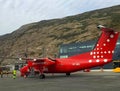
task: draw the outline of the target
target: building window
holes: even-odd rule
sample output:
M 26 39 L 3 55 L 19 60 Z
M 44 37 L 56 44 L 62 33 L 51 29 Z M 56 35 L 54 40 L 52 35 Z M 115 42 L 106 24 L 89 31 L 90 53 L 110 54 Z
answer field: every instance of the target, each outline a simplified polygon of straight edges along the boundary
M 61 55 L 60 58 L 68 58 L 68 55 Z

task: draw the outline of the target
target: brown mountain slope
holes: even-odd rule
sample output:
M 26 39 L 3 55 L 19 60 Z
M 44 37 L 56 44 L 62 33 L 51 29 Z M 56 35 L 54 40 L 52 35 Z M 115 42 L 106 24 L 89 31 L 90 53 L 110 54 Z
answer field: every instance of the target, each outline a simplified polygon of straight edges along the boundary
M 14 57 L 23 56 L 26 50 L 30 58 L 31 57 L 41 57 L 44 50 L 45 52 L 46 50 L 46 56 L 52 56 L 56 53 L 58 53 L 58 51 L 60 44 L 83 41 L 94 39 L 98 37 L 100 32 L 99 30 L 98 32 L 96 26 L 100 24 L 105 26 L 114 28 L 119 31 L 120 29 L 120 5 L 112 7 L 98 10 L 97 10 L 73 16 L 71 16 L 60 19 L 46 20 L 29 24 L 25 25 L 24 25 L 17 30 L 11 33 L 0 37 L 0 56 L 10 56 Z

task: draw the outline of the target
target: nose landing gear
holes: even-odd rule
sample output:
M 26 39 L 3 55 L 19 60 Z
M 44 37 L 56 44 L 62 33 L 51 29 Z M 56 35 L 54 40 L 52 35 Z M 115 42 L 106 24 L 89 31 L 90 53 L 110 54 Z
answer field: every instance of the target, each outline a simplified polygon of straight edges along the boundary
M 39 78 L 41 79 L 45 79 L 45 75 L 44 74 L 40 74 Z

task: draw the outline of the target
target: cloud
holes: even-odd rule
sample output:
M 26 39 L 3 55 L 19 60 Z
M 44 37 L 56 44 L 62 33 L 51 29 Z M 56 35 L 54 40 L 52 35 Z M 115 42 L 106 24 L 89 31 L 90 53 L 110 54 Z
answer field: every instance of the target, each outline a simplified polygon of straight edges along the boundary
M 55 18 L 59 18 L 72 15 L 79 14 L 84 12 L 93 10 L 98 9 L 115 5 L 120 5 L 120 0 L 0 0 L 0 13 L 1 11 L 0 19 L 0 35 L 3 34 L 11 32 L 15 30 L 21 26 L 28 23 L 35 22 L 42 20 L 52 19 Z

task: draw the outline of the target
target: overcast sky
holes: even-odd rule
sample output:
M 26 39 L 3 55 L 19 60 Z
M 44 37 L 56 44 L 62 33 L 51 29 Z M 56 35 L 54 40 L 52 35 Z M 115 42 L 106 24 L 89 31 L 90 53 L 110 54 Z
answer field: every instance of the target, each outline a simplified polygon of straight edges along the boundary
M 99 9 L 116 5 L 120 5 L 120 0 L 0 0 L 0 35 L 1 35 L 8 33 L 12 33 L 11 32 L 16 30 L 17 29 L 21 26 L 28 23 L 36 22 L 38 21 L 51 19 L 64 17 L 67 16 L 78 14 L 88 11 L 95 10 L 95 9 Z

